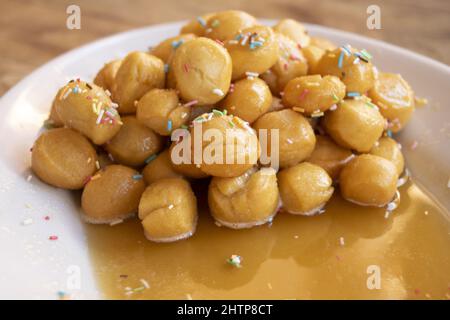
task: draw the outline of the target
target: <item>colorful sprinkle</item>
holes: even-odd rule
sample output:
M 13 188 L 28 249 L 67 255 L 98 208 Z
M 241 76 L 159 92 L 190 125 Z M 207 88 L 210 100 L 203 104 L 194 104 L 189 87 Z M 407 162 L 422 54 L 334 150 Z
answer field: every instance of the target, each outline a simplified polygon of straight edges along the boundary
M 220 89 L 218 88 L 214 88 L 212 92 L 216 95 L 220 96 L 224 96 L 224 92 Z
M 181 39 L 177 41 L 173 41 L 172 44 L 171 43 L 173 49 L 177 49 L 182 43 L 183 45 L 184 40 L 182 39 Z
M 190 107 L 197 104 L 198 102 L 198 100 L 193 100 L 189 102 L 184 104 L 183 106 L 186 107 Z
M 133 175 L 133 180 L 140 180 L 144 177 L 140 174 Z
M 206 21 L 201 17 L 197 17 L 197 20 L 199 24 L 203 27 L 206 27 Z
M 150 156 L 145 160 L 146 165 L 147 164 L 148 164 L 154 160 L 154 158 L 155 160 L 157 156 L 158 155 L 154 154 Z
M 173 125 L 172 120 L 168 120 L 167 127 L 167 129 L 170 133 L 172 131 L 172 127 Z
M 359 97 L 360 95 L 360 93 L 358 92 L 348 92 L 347 95 L 349 97 Z
M 225 261 L 229 264 L 237 268 L 241 268 L 242 266 L 241 267 L 242 258 L 238 255 L 233 255 Z
M 419 145 L 418 141 L 414 141 L 411 146 L 411 148 L 410 146 L 411 150 L 415 150 L 418 146 Z
M 341 50 L 338 61 L 338 65 L 339 69 L 342 69 L 343 65 L 344 52 L 342 51 Z
M 27 218 L 23 220 L 21 224 L 24 226 L 27 226 L 32 224 L 33 223 L 33 219 L 31 218 Z
M 50 235 L 52 236 L 49 236 L 49 240 L 53 241 L 58 240 L 58 236 L 54 235 Z
M 300 95 L 299 98 L 301 100 L 303 100 L 309 92 L 309 91 L 308 89 L 304 89 Z

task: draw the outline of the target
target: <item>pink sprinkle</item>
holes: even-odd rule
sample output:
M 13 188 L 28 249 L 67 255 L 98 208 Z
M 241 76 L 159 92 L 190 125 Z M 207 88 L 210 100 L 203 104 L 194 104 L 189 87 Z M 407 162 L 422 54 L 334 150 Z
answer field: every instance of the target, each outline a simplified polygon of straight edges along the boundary
M 417 148 L 418 144 L 417 140 L 416 142 L 415 140 L 411 146 L 411 150 L 415 150 Z
M 49 221 L 50 219 L 50 215 L 49 217 L 48 215 L 44 217 L 44 220 Z
M 301 59 L 293 54 L 291 54 L 290 57 L 291 60 L 299 60 Z
M 189 107 L 194 105 L 198 103 L 198 100 L 193 100 L 183 105 L 186 107 Z
M 189 72 L 189 66 L 186 64 L 183 65 L 184 70 L 186 73 Z
M 308 89 L 304 89 L 299 98 L 300 98 L 300 100 L 304 99 L 307 94 L 308 94 L 309 90 Z
M 224 46 L 224 43 L 218 39 L 215 40 L 215 41 L 222 46 Z
M 230 93 L 234 92 L 234 88 L 235 86 L 233 82 L 231 85 L 230 83 L 230 87 L 229 91 Z
M 55 241 L 53 240 L 58 240 L 58 236 L 52 235 L 53 236 L 49 236 L 49 240 Z

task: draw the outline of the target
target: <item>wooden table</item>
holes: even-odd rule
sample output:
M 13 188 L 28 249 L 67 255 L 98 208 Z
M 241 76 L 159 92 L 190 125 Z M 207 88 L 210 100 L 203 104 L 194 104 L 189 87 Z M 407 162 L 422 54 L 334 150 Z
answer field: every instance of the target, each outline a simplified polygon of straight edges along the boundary
M 0 95 L 33 70 L 59 54 L 93 40 L 122 31 L 147 25 L 192 18 L 202 13 L 233 8 L 244 10 L 258 17 L 273 18 L 291 17 L 300 21 L 314 23 L 349 31 L 384 40 L 429 56 L 450 65 L 450 0 L 399 0 L 393 1 L 357 0 L 230 0 L 107 0 L 0 0 Z M 78 4 L 81 9 L 81 30 L 67 30 L 66 25 L 66 7 L 71 4 Z M 366 10 L 369 4 L 378 4 L 381 9 L 381 30 L 368 30 L 366 26 L 367 15 Z

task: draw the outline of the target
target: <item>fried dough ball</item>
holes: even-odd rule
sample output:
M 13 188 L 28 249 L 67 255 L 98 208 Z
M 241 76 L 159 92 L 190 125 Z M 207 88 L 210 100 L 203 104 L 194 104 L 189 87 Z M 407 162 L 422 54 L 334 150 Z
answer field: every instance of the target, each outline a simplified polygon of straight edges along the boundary
M 398 174 L 399 176 L 403 172 L 404 166 L 404 159 L 399 145 L 394 139 L 387 137 L 381 137 L 369 153 L 389 160 L 396 166 Z
M 264 26 L 257 26 L 245 29 L 234 35 L 236 36 L 231 40 L 227 41 L 225 45 L 232 59 L 232 79 L 235 80 L 245 77 L 247 72 L 261 74 L 270 69 L 276 62 L 278 58 L 278 44 L 276 40 L 275 35 L 271 28 Z
M 139 217 L 142 221 L 142 223 L 147 239 L 156 242 L 171 242 L 191 237 L 195 231 L 197 220 L 197 207 L 196 198 L 188 182 L 179 178 L 171 178 L 169 179 L 162 179 L 155 182 L 148 186 L 142 196 L 139 206 Z
M 294 41 L 283 35 L 275 32 L 276 39 L 278 44 L 279 50 L 278 58 L 276 62 L 270 70 L 271 72 L 262 74 L 262 79 L 267 80 L 272 92 L 277 94 L 283 91 L 286 85 L 291 79 L 302 76 L 307 75 L 308 66 L 307 61 L 302 52 Z
M 213 104 L 221 100 L 228 91 L 230 85 L 232 68 L 231 58 L 226 49 L 216 42 L 210 39 L 204 38 L 197 38 L 184 44 L 175 51 L 172 66 L 177 87 L 180 92 L 180 97 L 186 101 L 196 100 L 200 104 Z
M 309 37 L 305 28 L 302 24 L 292 19 L 281 19 L 273 28 L 273 30 L 284 35 L 292 40 L 302 48 L 308 46 L 310 42 L 310 37 Z
M 353 54 L 349 55 L 343 48 L 338 48 L 332 51 L 327 51 L 321 58 L 316 67 L 316 72 L 324 76 L 327 75 L 333 75 L 339 77 L 345 85 L 347 92 L 355 92 L 363 94 L 372 88 L 375 82 L 375 74 L 373 64 L 369 61 L 365 61 L 360 58 L 355 56 L 355 52 L 358 55 L 357 51 L 353 49 L 347 49 Z M 355 63 L 356 58 L 359 62 Z M 339 63 L 342 58 L 342 64 Z
M 113 157 L 117 161 L 122 164 L 134 167 L 138 167 L 144 164 L 146 159 L 160 151 L 163 146 L 162 138 L 150 129 L 142 124 L 133 116 L 127 116 L 122 118 L 123 126 L 115 137 L 106 144 L 105 148 Z
M 307 60 L 308 68 L 308 74 L 313 75 L 319 73 L 315 70 L 317 70 L 317 66 L 320 60 L 325 53 L 326 50 L 323 49 L 314 45 L 310 45 L 302 49 L 302 53 L 306 60 Z
M 383 73 L 379 73 L 378 78 L 373 88 L 368 92 L 369 96 L 378 107 L 379 105 L 381 114 L 389 121 L 390 128 L 393 132 L 397 132 L 403 128 L 409 121 L 415 108 L 414 93 L 408 83 L 399 74 Z
M 152 89 L 141 98 L 137 104 L 137 111 L 136 116 L 139 121 L 146 126 L 161 135 L 166 136 L 170 135 L 172 131 L 188 123 L 191 113 L 191 107 L 182 105 L 180 104 L 178 96 L 175 90 L 169 89 Z
M 323 112 L 330 108 L 345 97 L 345 86 L 336 76 L 329 76 L 311 75 L 295 78 L 289 81 L 284 90 L 283 102 L 287 107 L 296 108 L 308 115 Z
M 35 143 L 32 149 L 32 170 L 41 180 L 53 186 L 66 189 L 81 189 L 84 185 L 86 181 L 96 170 L 95 164 L 97 160 L 97 156 L 95 150 L 89 141 L 79 133 L 71 129 L 65 128 L 60 128 L 47 131 L 41 134 Z
M 144 179 L 147 184 L 150 184 L 158 180 L 166 178 L 181 178 L 182 176 L 180 173 L 176 172 L 172 165 L 170 157 L 170 151 L 171 150 L 167 149 L 162 152 L 149 161 L 149 162 L 144 169 L 143 172 Z
M 316 143 L 315 148 L 311 155 L 306 161 L 319 166 L 323 168 L 334 181 L 339 177 L 340 172 L 345 165 L 354 157 L 353 153 L 348 149 L 346 149 L 336 144 L 333 140 L 326 136 L 322 136 L 318 135 L 316 138 Z
M 210 175 L 200 170 L 200 165 L 196 165 L 194 162 L 194 156 L 193 143 L 191 146 L 191 157 L 190 161 L 180 162 L 175 162 L 173 157 L 183 158 L 184 154 L 184 149 L 180 149 L 178 153 L 178 148 L 174 151 L 176 147 L 180 142 L 175 140 L 170 147 L 169 160 L 172 164 L 173 170 L 179 174 L 188 178 L 198 179 L 202 179 L 207 177 Z M 190 144 L 192 140 L 188 140 Z
M 95 224 L 107 224 L 130 217 L 137 212 L 140 198 L 145 188 L 145 184 L 142 178 L 137 171 L 128 167 L 120 165 L 111 165 L 96 173 L 86 185 L 83 191 L 81 204 L 84 212 L 83 218 L 87 222 Z
M 210 17 L 209 18 L 206 24 L 205 31 L 205 36 L 213 40 L 218 40 L 223 41 L 231 39 L 235 34 L 241 30 L 251 27 L 255 26 L 257 23 L 256 19 L 252 16 L 245 12 L 236 10 L 225 11 L 219 12 Z
M 332 137 L 335 142 L 344 147 L 355 150 L 359 152 L 369 152 L 377 140 L 381 137 L 386 123 L 385 120 L 377 109 L 367 105 L 364 99 L 359 99 L 355 100 L 344 100 L 340 102 L 336 110 L 332 111 L 326 113 L 323 119 L 324 130 Z
M 259 170 L 256 168 L 252 168 L 242 175 L 238 177 L 230 178 L 224 178 L 214 177 L 209 185 L 208 198 L 209 207 L 214 218 L 219 224 L 235 229 L 248 228 L 264 224 L 272 220 L 277 211 L 279 203 L 279 195 L 277 183 L 276 172 L 273 168 L 263 168 Z
M 168 63 L 175 50 L 181 45 L 191 40 L 196 38 L 195 34 L 188 33 L 182 34 L 177 36 L 171 37 L 165 40 L 160 43 L 149 52 L 160 59 L 165 63 Z
M 115 79 L 117 72 L 121 65 L 122 61 L 121 59 L 117 59 L 105 64 L 102 69 L 98 72 L 93 82 L 98 86 L 103 88 L 105 90 L 112 91 Z
M 390 161 L 378 156 L 369 154 L 364 154 L 354 158 L 342 170 L 340 176 L 340 188 L 342 196 L 347 200 L 365 206 L 384 206 L 392 200 L 396 192 L 397 188 L 398 171 L 395 165 Z
M 228 113 L 239 117 L 245 121 L 252 123 L 263 114 L 267 112 L 272 103 L 272 95 L 269 88 L 265 82 L 257 77 L 253 79 L 244 79 L 237 81 L 234 85 L 233 92 L 229 92 L 227 96 L 222 103 L 223 108 L 228 111 Z
M 194 163 L 200 167 L 201 171 L 212 176 L 225 177 L 233 177 L 240 176 L 257 163 L 260 153 L 260 149 L 258 139 L 254 130 L 245 122 L 241 118 L 230 116 L 216 111 L 193 121 L 193 125 L 190 131 L 190 142 L 185 143 L 194 147 L 194 151 L 192 155 L 195 156 L 195 143 L 201 144 L 201 163 L 194 158 Z
M 260 129 L 267 129 L 267 152 L 272 158 L 272 133 L 271 129 L 279 129 L 279 143 L 274 142 L 276 148 L 278 148 L 279 158 L 279 163 L 281 168 L 292 166 L 304 160 L 309 157 L 314 149 L 316 139 L 312 128 L 307 119 L 300 114 L 289 109 L 267 113 L 258 119 L 254 124 L 254 129 L 261 134 Z
M 283 170 L 278 173 L 279 188 L 283 206 L 283 209 L 292 214 L 306 215 L 309 216 L 318 213 L 332 196 L 334 189 L 332 186 L 332 180 L 324 169 L 319 166 L 306 162 L 304 162 Z
M 200 37 L 205 35 L 206 26 L 208 21 L 215 13 L 208 13 L 191 20 L 184 25 L 180 30 L 180 34 L 185 34 L 190 33 Z
M 80 132 L 90 139 L 94 144 L 101 145 L 110 140 L 120 130 L 121 124 L 120 116 L 114 108 L 112 102 L 103 89 L 95 85 L 90 85 L 85 82 L 76 80 L 70 82 L 59 90 L 55 99 L 55 110 L 65 126 L 72 128 Z
M 136 113 L 136 108 L 135 101 L 138 101 L 145 93 L 154 88 L 163 88 L 165 84 L 164 62 L 160 59 L 148 53 L 135 51 L 130 53 L 124 58 L 120 67 L 116 75 L 112 92 L 113 100 L 119 104 L 119 108 L 118 111 L 122 114 Z

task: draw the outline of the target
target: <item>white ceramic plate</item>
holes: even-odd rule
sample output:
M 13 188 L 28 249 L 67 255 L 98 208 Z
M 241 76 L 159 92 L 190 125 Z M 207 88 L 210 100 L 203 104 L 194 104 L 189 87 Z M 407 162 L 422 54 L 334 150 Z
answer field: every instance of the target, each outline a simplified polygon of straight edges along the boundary
M 176 35 L 182 23 L 173 23 L 134 30 L 103 39 L 71 51 L 42 66 L 20 82 L 1 98 L 0 137 L 1 141 L 0 156 L 0 298 L 55 299 L 58 291 L 70 291 L 73 298 L 100 298 L 92 275 L 83 227 L 79 217 L 79 205 L 71 193 L 47 186 L 34 177 L 28 182 L 30 159 L 29 150 L 49 112 L 51 102 L 57 89 L 73 78 L 92 79 L 105 62 L 120 57 L 133 50 L 144 50 L 169 36 Z M 416 180 L 442 205 L 450 210 L 450 190 L 447 186 L 450 173 L 450 109 L 446 105 L 450 100 L 450 67 L 423 56 L 385 43 L 344 32 L 313 25 L 306 25 L 311 34 L 328 38 L 338 44 L 350 44 L 359 48 L 364 48 L 373 54 L 375 63 L 380 70 L 401 73 L 412 86 L 418 96 L 429 99 L 429 106 L 417 110 L 410 125 L 401 133 L 400 138 L 408 165 Z M 416 140 L 420 143 L 414 152 L 408 147 Z M 51 235 L 59 236 L 57 241 L 48 240 Z M 32 223 L 24 227 L 23 222 L 31 219 Z

